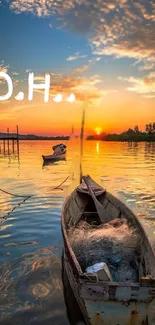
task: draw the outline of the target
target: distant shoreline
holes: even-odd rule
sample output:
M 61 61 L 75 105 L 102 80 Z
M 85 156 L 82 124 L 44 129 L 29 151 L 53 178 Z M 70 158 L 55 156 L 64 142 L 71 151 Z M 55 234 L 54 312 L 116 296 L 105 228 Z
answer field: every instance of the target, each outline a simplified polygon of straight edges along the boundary
M 89 135 L 85 137 L 85 140 L 89 141 L 93 140 L 94 141 L 117 142 L 155 142 L 155 122 L 154 124 L 154 130 L 152 127 L 151 131 L 147 132 L 142 132 L 138 130 L 136 130 L 130 129 L 119 134 L 115 133 L 107 134 L 105 133 Z M 40 141 L 38 140 L 49 141 L 67 141 L 71 138 L 70 137 L 69 135 L 45 136 L 37 135 L 33 134 L 19 134 L 19 140 Z M 10 141 L 16 139 L 17 139 L 17 134 L 13 133 L 8 134 L 6 133 L 2 133 L 1 131 L 0 136 L 0 140 L 3 141 L 4 139 L 9 140 L 10 138 Z M 75 136 L 74 134 L 75 138 L 80 138 L 80 136 Z
M 142 140 L 138 139 L 134 139 L 130 140 L 132 139 L 128 140 L 126 138 L 126 140 L 124 139 L 120 140 L 122 139 L 117 140 L 119 139 L 115 140 L 117 139 L 99 139 L 96 138 L 92 139 L 85 139 L 88 141 L 95 141 L 110 142 L 127 142 L 129 143 L 134 142 L 138 142 L 136 143 L 141 142 L 155 142 L 155 139 L 140 139 Z
M 87 140 L 96 140 L 106 141 L 113 142 L 111 141 L 120 142 L 155 142 L 155 132 L 153 131 L 152 133 L 140 132 L 139 131 L 137 132 L 132 130 L 128 130 L 120 134 L 102 134 L 98 136 L 96 135 L 91 135 L 87 137 Z
M 147 143 L 155 142 L 155 139 L 134 139 L 130 140 L 124 139 L 108 139 L 92 138 L 93 139 L 86 138 L 85 140 L 89 142 L 89 141 L 93 141 L 108 142 L 121 142 L 132 143 L 149 142 Z M 31 138 L 20 138 L 19 136 L 19 140 L 22 141 L 63 141 L 61 142 L 69 140 L 69 136 L 68 138 L 35 138 L 37 139 Z M 0 141 L 1 141 L 6 138 L 1 138 L 0 136 Z M 13 138 L 10 138 L 10 142 L 12 139 Z M 78 136 L 77 138 L 79 138 Z
M 46 136 L 42 136 L 32 135 L 34 134 L 30 135 L 25 135 L 19 134 L 19 140 L 46 140 L 65 141 L 69 139 L 69 136 L 49 136 L 51 137 Z M 9 138 L 12 139 L 14 138 L 15 139 L 17 138 L 17 134 L 13 133 L 10 133 L 8 138 L 8 134 L 6 133 L 0 133 L 0 140 L 7 139 Z
M 153 139 L 135 139 L 133 140 L 129 139 L 131 140 L 119 139 L 120 140 L 112 139 L 105 139 L 95 138 L 91 139 L 87 138 L 84 140 L 89 141 L 94 141 L 111 142 L 130 142 L 128 143 L 133 142 L 155 142 L 155 138 Z M 49 141 L 65 141 L 69 140 L 69 136 L 68 138 L 43 138 L 45 139 L 41 138 L 36 138 L 38 139 L 30 138 L 25 138 L 21 139 L 19 138 L 20 141 Z M 77 138 L 79 138 L 78 136 Z

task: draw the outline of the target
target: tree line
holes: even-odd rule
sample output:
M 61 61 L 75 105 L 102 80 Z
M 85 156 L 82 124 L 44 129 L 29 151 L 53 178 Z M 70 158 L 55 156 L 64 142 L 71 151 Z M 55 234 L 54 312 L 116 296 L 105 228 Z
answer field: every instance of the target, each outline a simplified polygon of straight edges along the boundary
M 142 131 L 140 130 L 138 125 L 135 125 L 135 127 L 133 129 L 131 128 L 119 134 L 115 133 L 111 134 L 101 134 L 100 136 L 94 135 L 89 135 L 87 138 L 87 140 L 94 140 L 113 141 L 138 141 L 136 142 L 145 141 L 155 141 L 155 122 L 151 123 L 149 123 L 145 125 L 145 127 L 144 131 Z
M 155 133 L 155 122 L 151 123 L 149 123 L 145 125 L 145 131 L 148 135 L 149 134 Z M 139 126 L 137 125 L 136 125 L 133 130 L 133 131 L 138 133 L 139 132 L 141 133 L 140 129 L 139 131 Z M 133 129 L 130 129 L 127 131 L 131 130 Z

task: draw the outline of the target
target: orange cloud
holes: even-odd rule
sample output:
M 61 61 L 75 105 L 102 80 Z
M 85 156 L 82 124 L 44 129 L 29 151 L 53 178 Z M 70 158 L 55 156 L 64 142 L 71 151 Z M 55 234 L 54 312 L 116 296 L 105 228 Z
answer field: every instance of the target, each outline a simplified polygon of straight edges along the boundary
M 151 73 L 147 75 L 144 79 L 144 83 L 149 86 L 155 86 L 155 72 L 151 72 Z
M 85 101 L 88 101 L 90 105 L 93 104 L 98 105 L 106 95 L 108 91 L 103 90 L 98 87 L 98 86 L 103 80 L 98 75 L 94 75 L 89 77 L 86 77 L 82 76 L 83 72 L 87 70 L 89 66 L 89 65 L 92 61 L 90 60 L 88 63 L 82 66 L 76 68 L 72 71 L 70 75 L 66 75 L 53 73 L 49 74 L 52 76 L 51 81 L 50 91 L 50 95 L 54 97 L 58 94 L 61 94 L 66 97 L 70 95 L 71 93 L 75 95 L 76 101 L 81 103 Z M 45 77 L 46 76 L 39 76 L 34 79 L 40 81 L 44 81 Z M 42 90 L 36 90 L 36 92 L 42 92 Z
M 64 75 L 60 76 L 59 74 L 59 77 L 54 80 L 54 79 L 51 80 L 50 93 L 50 95 L 54 97 L 58 94 L 62 94 L 62 95 L 67 97 L 68 96 L 72 93 L 75 95 L 76 101 L 81 103 L 85 101 L 89 102 L 89 104 L 97 105 L 100 103 L 107 93 L 107 91 L 103 90 L 102 90 L 96 86 L 101 80 L 97 76 L 93 76 L 89 78 L 81 77 L 77 77 L 73 75 Z M 36 90 L 36 92 L 41 92 L 43 91 Z
M 73 75 L 70 76 L 63 76 L 59 79 L 57 83 L 53 82 L 50 89 L 51 95 L 54 95 L 58 93 L 66 94 L 67 95 L 71 93 L 74 93 L 76 100 L 76 101 L 80 102 L 87 101 L 91 104 L 95 104 L 96 106 L 105 96 L 107 91 L 101 90 L 96 86 L 100 81 L 100 80 L 97 76 L 93 76 L 89 78 L 81 77 L 76 77 Z
M 137 78 L 133 77 L 125 78 L 120 77 L 117 79 L 124 81 L 126 81 L 131 84 L 131 87 L 128 87 L 127 90 L 130 91 L 143 95 L 143 97 L 151 98 L 155 98 L 155 73 L 151 73 L 149 74 L 143 78 Z
M 12 77 L 13 85 L 16 86 L 18 85 L 19 81 L 20 80 L 14 79 L 20 74 L 17 72 L 13 71 L 10 67 L 10 66 L 5 64 L 4 61 L 1 61 L 0 64 L 0 72 L 5 72 L 3 73 L 9 74 L 9 70 Z M 0 84 L 5 84 L 5 79 L 0 77 Z

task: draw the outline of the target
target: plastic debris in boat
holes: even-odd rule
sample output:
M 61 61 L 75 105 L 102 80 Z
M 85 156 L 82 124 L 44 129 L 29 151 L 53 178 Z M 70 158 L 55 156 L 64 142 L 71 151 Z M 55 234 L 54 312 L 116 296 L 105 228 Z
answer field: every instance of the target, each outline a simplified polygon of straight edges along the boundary
M 101 263 L 97 263 L 93 265 L 88 267 L 87 269 L 86 267 L 86 272 L 89 273 L 96 273 L 98 277 L 98 280 L 105 281 L 112 281 L 112 278 L 108 267 L 106 263 L 102 262 Z

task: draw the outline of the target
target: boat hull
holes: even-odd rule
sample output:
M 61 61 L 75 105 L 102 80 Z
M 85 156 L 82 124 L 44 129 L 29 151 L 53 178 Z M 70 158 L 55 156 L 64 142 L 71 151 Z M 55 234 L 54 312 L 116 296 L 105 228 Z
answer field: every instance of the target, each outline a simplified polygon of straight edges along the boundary
M 73 268 L 71 268 L 64 248 L 63 257 L 63 266 L 69 282 L 71 288 L 73 293 L 76 300 L 84 318 L 86 324 L 89 325 L 91 325 L 90 324 L 84 302 L 79 295 L 79 285 L 77 281 L 76 282 L 73 274 L 72 269 Z
M 58 156 L 52 155 L 46 156 L 42 156 L 43 160 L 46 161 L 59 161 L 66 160 L 66 154 L 65 154 Z
M 120 302 L 106 301 L 104 302 L 100 301 L 98 302 L 90 300 L 86 300 L 85 303 L 86 309 L 89 316 L 89 318 L 90 324 L 97 325 L 119 325 L 147 325 L 147 317 L 146 308 L 145 304 L 139 303 L 141 304 L 133 303 L 128 305 L 124 305 L 124 304 Z
M 155 324 L 155 283 L 154 279 L 155 267 L 155 259 L 154 252 L 149 242 L 142 225 L 136 217 L 122 202 L 106 191 L 103 195 L 103 205 L 106 206 L 106 210 L 116 218 L 118 217 L 118 207 L 121 217 L 126 216 L 130 222 L 132 222 L 141 234 L 143 253 L 146 259 L 146 263 L 145 267 L 149 266 L 150 273 L 153 278 L 147 277 L 141 278 L 139 283 L 128 283 L 124 282 L 120 283 L 116 282 L 98 281 L 96 280 L 94 275 L 83 273 L 81 268 L 73 251 L 70 242 L 67 232 L 67 228 L 66 223 L 69 222 L 72 224 L 77 221 L 80 214 L 80 204 L 83 205 L 83 212 L 88 202 L 88 197 L 86 197 L 82 203 L 81 198 L 83 189 L 81 186 L 79 195 L 79 189 L 74 191 L 66 200 L 63 207 L 61 221 L 63 238 L 64 240 L 64 267 L 72 290 L 83 315 L 87 325 L 151 325 Z M 151 310 L 153 305 L 153 313 Z M 151 318 L 151 322 L 147 320 Z

